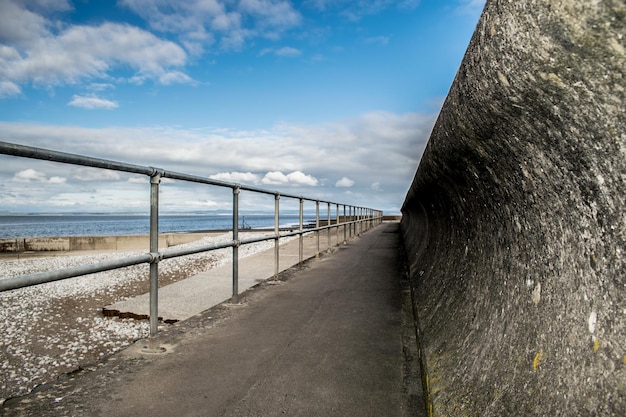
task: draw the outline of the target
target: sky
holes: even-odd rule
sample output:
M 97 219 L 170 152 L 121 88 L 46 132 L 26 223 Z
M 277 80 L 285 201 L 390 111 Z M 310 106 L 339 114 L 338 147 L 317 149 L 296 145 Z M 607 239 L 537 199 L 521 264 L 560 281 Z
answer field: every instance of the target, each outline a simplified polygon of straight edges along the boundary
M 484 0 L 147 0 L 0 0 L 0 141 L 15 143 L 171 170 L 322 200 L 374 208 L 398 214 L 438 113 L 462 59 L 484 5 Z M 0 155 L 0 213 L 147 212 L 149 205 L 147 177 Z M 230 210 L 231 191 L 164 180 L 161 189 L 162 212 Z M 240 205 L 243 210 L 273 209 L 273 199 L 245 194 Z

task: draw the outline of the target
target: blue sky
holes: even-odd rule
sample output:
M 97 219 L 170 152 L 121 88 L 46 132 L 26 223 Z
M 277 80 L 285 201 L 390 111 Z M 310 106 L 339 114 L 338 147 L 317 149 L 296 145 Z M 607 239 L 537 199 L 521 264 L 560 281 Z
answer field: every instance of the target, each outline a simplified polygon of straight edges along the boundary
M 484 0 L 193 0 L 0 0 L 0 140 L 158 167 L 247 184 L 298 195 L 379 208 L 389 212 L 398 212 L 440 107 L 454 77 L 484 5 Z M 145 210 L 144 179 L 118 173 L 98 173 L 74 167 L 0 156 L 0 211 L 34 212 Z M 165 210 L 229 208 L 229 200 L 220 193 L 178 184 L 164 184 Z M 250 208 L 260 202 L 249 200 Z

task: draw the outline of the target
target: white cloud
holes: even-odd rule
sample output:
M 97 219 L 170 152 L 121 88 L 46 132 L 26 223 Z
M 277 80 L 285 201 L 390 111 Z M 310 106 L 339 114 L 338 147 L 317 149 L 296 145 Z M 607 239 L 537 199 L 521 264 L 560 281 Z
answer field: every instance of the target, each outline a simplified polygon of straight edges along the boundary
M 88 90 L 95 91 L 103 91 L 109 89 L 114 89 L 116 85 L 109 83 L 92 83 L 87 86 Z
M 48 31 L 46 27 L 47 21 L 42 15 L 29 10 L 23 5 L 11 0 L 5 0 L 0 2 L 0 42 L 21 45 L 30 44 L 34 38 L 45 35 Z
M 301 51 L 295 48 L 291 47 L 283 47 L 274 51 L 274 53 L 278 56 L 293 57 L 301 55 Z
M 74 95 L 72 99 L 67 105 L 77 107 L 88 109 L 113 109 L 118 107 L 118 104 L 116 102 L 105 99 L 100 98 L 93 96 L 88 97 L 86 96 L 82 96 Z
M 303 185 L 314 186 L 318 185 L 318 180 L 314 177 L 310 175 L 307 175 L 300 171 L 296 171 L 287 175 L 289 182 L 293 184 L 299 184 Z
M 30 84 L 40 87 L 70 85 L 91 81 L 91 91 L 101 91 L 111 85 L 110 80 L 127 81 L 136 84 L 142 84 L 149 80 L 165 85 L 180 84 L 198 84 L 183 70 L 188 62 L 188 53 L 199 55 L 214 44 L 223 50 L 241 49 L 249 40 L 256 38 L 279 39 L 282 33 L 300 24 L 303 18 L 288 0 L 243 0 L 236 2 L 225 2 L 217 0 L 121 0 L 120 4 L 125 6 L 146 20 L 154 31 L 178 36 L 181 46 L 136 26 L 111 22 L 106 22 L 95 25 L 73 25 L 64 20 L 64 14 L 72 9 L 71 4 L 64 0 L 2 0 L 0 6 L 0 99 L 22 94 L 22 86 Z M 290 46 L 271 50 L 275 55 L 291 57 L 301 55 L 300 51 Z M 90 108 L 110 108 L 112 102 L 106 103 L 90 100 Z
M 314 177 L 310 175 L 307 175 L 300 171 L 295 171 L 290 173 L 286 175 L 279 171 L 273 171 L 266 173 L 261 182 L 266 185 L 283 185 L 287 184 L 300 185 L 315 186 L 318 184 L 318 180 Z
M 285 28 L 294 26 L 300 23 L 301 17 L 299 13 L 292 7 L 289 1 L 277 0 L 241 0 L 239 6 L 241 12 L 252 15 L 259 19 L 260 23 L 264 26 L 272 28 Z
M 0 98 L 12 96 L 21 94 L 21 90 L 19 86 L 16 84 L 10 81 L 0 81 Z
M 288 0 L 243 0 L 236 2 L 226 2 L 214 0 L 191 0 L 187 1 L 171 0 L 124 0 L 120 2 L 146 20 L 155 31 L 177 34 L 189 52 L 196 54 L 202 53 L 205 48 L 217 43 L 220 49 L 230 50 L 242 48 L 246 41 L 258 37 L 277 39 L 284 31 L 296 26 L 301 22 L 301 17 Z
M 335 183 L 335 187 L 343 187 L 347 188 L 352 187 L 355 183 L 354 181 L 346 177 L 343 177 Z
M 47 177 L 45 173 L 31 169 L 26 169 L 15 174 L 13 180 L 17 182 L 24 182 L 37 181 L 42 182 L 47 181 Z
M 48 182 L 54 184 L 62 184 L 66 182 L 66 178 L 55 176 L 49 178 Z
M 250 172 L 225 172 L 208 176 L 209 178 L 221 181 L 237 183 L 258 184 L 260 181 L 260 177 L 257 175 Z
M 274 172 L 268 172 L 264 177 L 262 180 L 262 183 L 268 185 L 280 185 L 288 183 L 289 181 L 286 175 L 285 176 L 282 172 L 276 171 L 272 171 Z
M 69 8 L 68 2 L 28 2 L 29 8 L 23 3 L 12 0 L 0 1 L 0 80 L 0 97 L 19 94 L 21 84 L 28 83 L 44 86 L 73 84 L 92 79 L 111 79 L 111 71 L 130 69 L 138 76 L 168 84 L 175 82 L 191 82 L 190 78 L 181 72 L 171 69 L 185 66 L 187 62 L 186 52 L 173 42 L 161 39 L 146 31 L 131 25 L 107 22 L 96 26 L 80 25 L 69 25 L 52 19 L 49 11 L 63 11 Z
M 14 175 L 13 180 L 15 182 L 25 183 L 34 182 L 40 182 L 56 184 L 61 184 L 66 182 L 66 178 L 55 176 L 48 178 L 48 176 L 43 172 L 32 169 L 29 168 L 18 172 Z
M 116 181 L 120 179 L 120 175 L 118 172 L 110 170 L 84 167 L 73 169 L 72 174 L 73 178 L 77 179 L 81 181 L 99 181 L 114 180 Z
M 51 149 L 205 176 L 209 166 L 214 178 L 231 182 L 259 185 L 272 191 L 280 191 L 284 186 L 290 194 L 300 193 L 310 197 L 377 207 L 399 209 L 419 161 L 437 114 L 371 112 L 352 118 L 314 125 L 283 123 L 266 130 L 193 129 L 189 130 L 168 127 L 122 128 L 106 128 L 102 129 L 0 122 L 0 131 L 13 142 Z M 24 170 L 23 160 L 4 157 L 0 163 L 0 183 L 10 184 L 15 172 Z M 75 174 L 83 179 L 105 179 L 100 169 L 89 175 L 80 172 L 76 174 L 72 167 L 60 166 L 53 172 L 45 168 L 36 170 L 49 172 L 48 176 L 69 177 Z M 345 193 L 348 188 L 336 187 L 337 180 L 345 176 L 349 179 L 359 179 L 351 186 L 348 202 Z M 123 185 L 146 180 L 140 176 L 123 177 Z M 179 186 L 181 182 L 177 181 L 172 186 Z M 195 200 L 185 198 L 177 201 Z
M 159 82 L 164 85 L 179 84 L 195 84 L 195 81 L 185 73 L 178 71 L 172 71 L 162 74 L 159 78 Z

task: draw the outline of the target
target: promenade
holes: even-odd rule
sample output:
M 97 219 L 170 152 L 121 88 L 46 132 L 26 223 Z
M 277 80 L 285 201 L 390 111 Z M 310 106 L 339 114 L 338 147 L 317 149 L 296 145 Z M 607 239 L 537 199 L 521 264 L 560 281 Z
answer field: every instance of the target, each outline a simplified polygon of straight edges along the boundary
M 420 415 L 422 411 L 419 376 L 411 333 L 413 324 L 408 309 L 403 307 L 408 292 L 403 288 L 403 263 L 398 223 L 385 223 L 318 259 L 309 260 L 303 269 L 293 268 L 282 273 L 278 284 L 265 282 L 243 293 L 241 305 L 220 304 L 160 332 L 156 342 L 167 350 L 164 354 L 141 354 L 141 342 L 93 366 L 21 398 L 8 401 L 0 410 L 2 416 L 72 416 L 76 415 L 115 416 L 398 416 Z

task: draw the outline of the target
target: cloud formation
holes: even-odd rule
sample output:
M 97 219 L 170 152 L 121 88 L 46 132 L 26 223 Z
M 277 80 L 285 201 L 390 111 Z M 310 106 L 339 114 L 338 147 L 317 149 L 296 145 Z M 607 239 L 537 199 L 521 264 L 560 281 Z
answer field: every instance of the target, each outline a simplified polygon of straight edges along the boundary
M 234 3 L 215 0 L 121 0 L 118 5 L 134 12 L 147 22 L 153 33 L 133 25 L 107 21 L 92 25 L 66 23 L 62 18 L 73 8 L 68 1 L 34 1 L 0 0 L 0 99 L 21 95 L 23 86 L 50 87 L 79 84 L 91 80 L 104 80 L 103 84 L 125 81 L 140 85 L 149 80 L 162 85 L 199 83 L 184 71 L 189 62 L 189 55 L 198 56 L 212 48 L 221 51 L 240 50 L 249 41 L 256 38 L 276 40 L 286 31 L 300 24 L 303 18 L 288 0 L 242 0 Z M 273 48 L 267 52 L 280 56 L 291 57 L 300 55 L 301 51 L 292 47 Z M 92 99 L 85 105 L 79 100 L 76 105 L 87 108 L 112 108 L 111 104 L 97 103 Z M 179 43 L 166 39 L 172 35 Z
M 347 188 L 352 187 L 355 183 L 355 181 L 351 180 L 352 179 L 345 177 L 343 177 L 335 183 L 335 187 L 342 187 Z
M 22 183 L 39 182 L 55 184 L 60 184 L 66 182 L 66 178 L 54 176 L 53 177 L 49 177 L 43 172 L 38 171 L 33 169 L 26 169 L 15 173 L 13 180 L 15 182 Z
M 265 174 L 265 175 L 261 181 L 262 184 L 269 185 L 284 185 L 288 184 L 295 185 L 300 185 L 315 186 L 318 184 L 318 180 L 314 177 L 310 175 L 307 175 L 300 171 L 295 171 L 290 173 L 286 175 L 279 171 L 273 171 Z
M 226 182 L 247 184 L 251 185 L 255 185 L 260 183 L 261 179 L 259 175 L 248 172 L 224 172 L 216 174 L 210 175 L 209 178 L 217 180 Z
M 53 86 L 73 84 L 92 79 L 110 79 L 112 70 L 124 70 L 129 67 L 132 72 L 128 78 L 149 79 L 165 84 L 192 82 L 191 78 L 179 70 L 187 64 L 187 54 L 183 48 L 170 41 L 161 39 L 151 33 L 131 25 L 107 22 L 96 25 L 66 25 L 50 17 L 70 9 L 68 2 L 18 2 L 14 0 L 0 1 L 0 97 L 19 95 L 22 91 L 21 84 L 32 84 L 36 86 Z
M 259 37 L 273 39 L 278 39 L 283 32 L 299 24 L 302 17 L 291 5 L 289 1 L 279 0 L 243 0 L 236 2 L 227 2 L 215 0 L 191 0 L 187 1 L 171 0 L 123 0 L 119 2 L 146 20 L 152 29 L 158 32 L 173 34 L 179 37 L 181 42 L 191 54 L 202 54 L 207 48 L 216 45 L 219 50 L 236 50 L 242 48 L 247 41 Z
M 372 206 L 381 203 L 383 209 L 398 210 L 413 175 L 435 119 L 435 114 L 372 112 L 353 118 L 319 125 L 279 124 L 270 130 L 248 131 L 219 129 L 191 130 L 158 127 L 89 129 L 85 128 L 0 122 L 0 130 L 17 143 L 188 173 L 224 181 L 258 186 L 280 192 L 305 195 L 312 198 Z M 44 169 L 26 159 L 2 157 L 0 161 L 0 184 L 11 183 L 14 178 L 30 179 L 33 184 L 36 178 L 69 178 L 63 186 L 69 190 L 81 189 L 87 182 L 95 186 L 112 181 L 117 184 L 114 188 L 135 187 L 145 193 L 146 178 L 115 172 L 55 165 Z M 0 189 L 0 205 L 6 209 L 16 204 L 6 198 L 11 193 L 33 191 L 12 189 L 10 185 Z M 196 191 L 186 194 L 182 192 L 166 204 L 180 204 L 185 201 L 207 200 Z M 39 205 L 48 205 L 59 190 L 42 190 Z M 44 174 L 25 173 L 15 176 L 28 167 Z M 163 188 L 184 187 L 179 181 Z M 134 202 L 138 198 L 133 194 L 124 198 Z M 210 195 L 210 200 L 221 202 L 220 197 Z M 228 207 L 229 198 L 222 201 Z M 344 194 L 349 191 L 349 200 Z
M 74 95 L 72 99 L 67 105 L 77 107 L 88 109 L 113 109 L 118 107 L 118 103 L 110 100 L 100 98 L 93 96 L 84 96 Z
M 110 170 L 93 168 L 87 167 L 82 167 L 78 168 L 74 168 L 72 171 L 72 177 L 80 181 L 106 181 L 110 180 L 115 181 L 120 180 L 121 176 L 118 172 Z

